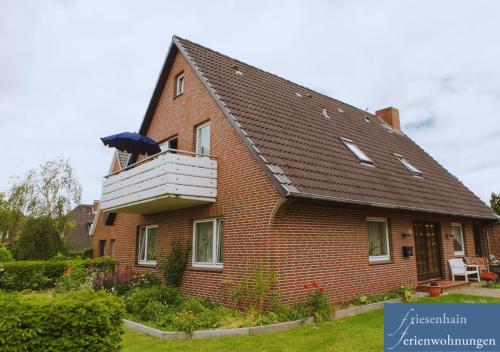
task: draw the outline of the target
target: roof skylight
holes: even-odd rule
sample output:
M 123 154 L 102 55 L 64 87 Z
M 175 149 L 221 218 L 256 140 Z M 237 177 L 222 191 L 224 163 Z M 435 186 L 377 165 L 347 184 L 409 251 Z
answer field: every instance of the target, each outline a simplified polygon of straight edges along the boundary
M 396 154 L 394 152 L 394 155 L 401 163 L 404 166 L 411 172 L 413 176 L 417 176 L 421 177 L 422 176 L 422 172 L 405 159 L 402 155 Z
M 356 145 L 355 145 L 353 141 L 345 138 L 341 137 L 342 142 L 346 145 L 357 158 L 364 164 L 373 165 L 373 161 Z
M 322 116 L 324 116 L 326 118 L 330 118 L 330 116 L 329 116 L 327 111 L 325 107 L 322 111 Z

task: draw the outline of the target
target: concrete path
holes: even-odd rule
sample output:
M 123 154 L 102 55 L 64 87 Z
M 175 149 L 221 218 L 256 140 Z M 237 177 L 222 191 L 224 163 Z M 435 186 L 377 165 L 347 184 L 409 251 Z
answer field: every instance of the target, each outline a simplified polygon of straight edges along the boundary
M 500 289 L 493 289 L 480 287 L 478 284 L 473 284 L 470 286 L 450 290 L 445 293 L 458 294 L 474 295 L 483 296 L 487 296 L 491 297 L 500 298 Z

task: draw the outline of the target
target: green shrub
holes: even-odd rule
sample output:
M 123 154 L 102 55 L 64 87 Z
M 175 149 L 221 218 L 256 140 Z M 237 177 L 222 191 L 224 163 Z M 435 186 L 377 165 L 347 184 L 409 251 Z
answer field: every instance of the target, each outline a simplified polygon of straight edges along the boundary
M 2 246 L 0 246 L 0 262 L 9 262 L 13 260 L 13 258 L 11 252 L 6 248 Z
M 168 313 L 169 310 L 179 305 L 181 301 L 180 294 L 176 288 L 164 284 L 155 286 L 135 288 L 131 290 L 125 298 L 125 303 L 127 311 L 141 319 L 148 320 L 152 318 L 152 314 L 156 316 Z
M 183 276 L 187 265 L 190 249 L 187 244 L 184 249 L 181 246 L 179 240 L 172 241 L 172 249 L 170 255 L 169 255 L 165 264 L 161 269 L 166 282 L 168 284 L 175 287 L 179 287 L 181 285 Z
M 93 254 L 93 249 L 90 247 L 91 248 L 87 248 L 82 251 L 81 257 L 84 259 L 88 258 L 92 258 Z
M 26 289 L 39 290 L 54 287 L 57 280 L 63 275 L 64 271 L 77 266 L 81 266 L 98 270 L 114 270 L 114 262 L 110 259 L 104 259 L 101 258 L 97 259 L 75 260 L 74 261 L 60 260 L 38 261 L 17 261 L 0 263 L 0 289 L 21 291 Z
M 83 290 L 64 294 L 33 293 L 29 294 L 11 293 L 0 292 L 0 350 L 7 351 L 119 351 L 123 324 L 124 311 L 122 302 L 114 296 L 101 292 L 94 292 L 90 290 Z

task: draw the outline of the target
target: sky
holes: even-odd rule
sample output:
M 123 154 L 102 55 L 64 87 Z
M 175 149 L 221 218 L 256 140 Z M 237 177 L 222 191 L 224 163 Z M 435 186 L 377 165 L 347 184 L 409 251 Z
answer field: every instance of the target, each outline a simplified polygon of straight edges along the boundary
M 8 190 L 12 176 L 22 174 L 48 160 L 60 157 L 69 159 L 83 188 L 82 201 L 88 203 L 100 198 L 102 179 L 109 169 L 113 151 L 103 146 L 99 137 L 125 131 L 138 131 L 173 35 L 178 35 L 370 112 L 389 106 L 399 108 L 403 131 L 421 146 L 484 201 L 488 202 L 490 191 L 500 192 L 500 2 L 494 1 L 246 1 L 158 1 L 0 0 L 0 192 Z

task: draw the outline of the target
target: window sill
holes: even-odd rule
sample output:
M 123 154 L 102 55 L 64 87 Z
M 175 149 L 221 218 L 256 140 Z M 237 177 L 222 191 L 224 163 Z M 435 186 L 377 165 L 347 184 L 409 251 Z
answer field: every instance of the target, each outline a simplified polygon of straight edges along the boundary
M 391 259 L 381 259 L 379 260 L 369 260 L 369 265 L 375 265 L 388 264 L 392 264 L 393 262 L 393 260 Z
M 138 262 L 137 265 L 139 267 L 156 268 L 157 264 L 156 262 Z
M 174 95 L 173 100 L 174 100 L 182 96 L 183 96 L 184 93 L 179 93 L 181 94 Z
M 461 252 L 454 252 L 454 257 L 458 257 L 460 258 L 465 257 L 465 253 Z
M 199 269 L 197 268 L 206 269 L 211 269 L 222 270 L 223 268 L 223 264 L 221 263 L 214 264 L 210 263 L 191 263 L 191 267 L 194 268 Z

